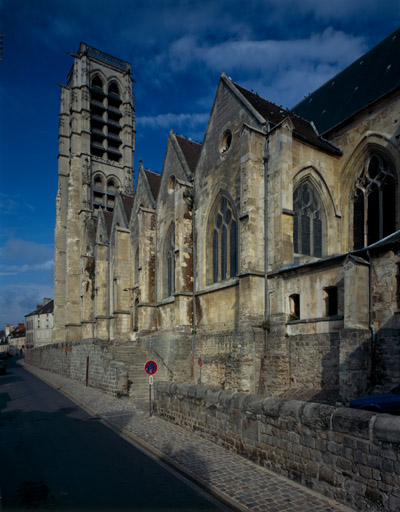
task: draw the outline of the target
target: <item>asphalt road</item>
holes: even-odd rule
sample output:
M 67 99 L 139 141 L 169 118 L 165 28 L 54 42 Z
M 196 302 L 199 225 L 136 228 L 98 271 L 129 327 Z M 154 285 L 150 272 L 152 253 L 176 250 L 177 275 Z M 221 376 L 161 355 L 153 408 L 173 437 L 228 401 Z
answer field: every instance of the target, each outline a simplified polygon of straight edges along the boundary
M 66 397 L 15 363 L 16 358 L 8 359 L 8 374 L 0 377 L 0 480 L 3 508 L 3 512 L 32 510 L 47 511 L 147 511 L 215 511 L 221 509 L 213 500 L 209 501 L 201 491 L 194 488 L 128 442 Z

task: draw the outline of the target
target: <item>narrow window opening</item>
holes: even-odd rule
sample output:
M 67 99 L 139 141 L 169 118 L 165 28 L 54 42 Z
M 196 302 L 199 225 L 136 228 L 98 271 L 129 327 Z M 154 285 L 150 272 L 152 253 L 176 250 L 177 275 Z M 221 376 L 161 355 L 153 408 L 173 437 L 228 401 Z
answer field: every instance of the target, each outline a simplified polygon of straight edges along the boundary
M 175 289 L 175 229 L 174 224 L 171 224 L 167 234 L 166 241 L 164 256 L 164 269 L 165 267 L 163 282 L 163 297 L 169 297 L 175 294 Z
M 336 287 L 329 287 L 325 289 L 326 296 L 325 301 L 326 299 L 326 316 L 331 317 L 329 316 L 334 316 L 338 315 L 338 288 Z
M 289 316 L 290 321 L 300 320 L 300 295 L 298 294 L 293 294 L 289 297 L 290 309 L 290 318 Z
M 139 318 L 138 320 L 139 314 L 139 299 L 137 298 L 135 299 L 134 308 L 134 323 L 133 328 L 134 332 L 137 332 L 138 330 Z

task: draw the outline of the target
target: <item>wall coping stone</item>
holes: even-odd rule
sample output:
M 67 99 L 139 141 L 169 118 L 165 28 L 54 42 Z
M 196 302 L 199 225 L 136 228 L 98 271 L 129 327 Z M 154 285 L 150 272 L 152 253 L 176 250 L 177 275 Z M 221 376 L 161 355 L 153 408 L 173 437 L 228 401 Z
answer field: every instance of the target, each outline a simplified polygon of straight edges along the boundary
M 400 444 L 400 416 L 395 416 L 387 414 L 378 414 L 374 423 L 373 428 L 373 436 L 380 441 Z
M 214 405 L 231 410 L 236 410 L 252 414 L 288 420 L 294 422 L 301 422 L 303 426 L 315 429 L 329 430 L 350 434 L 373 441 L 380 441 L 389 443 L 400 444 L 400 416 L 379 413 L 329 405 L 275 397 L 269 397 L 206 386 L 194 383 L 186 383 L 157 381 L 154 386 L 156 394 L 166 394 L 176 398 L 182 398 L 186 397 L 202 400 L 207 408 Z
M 331 428 L 336 431 L 344 433 L 352 432 L 355 435 L 368 439 L 370 438 L 369 426 L 371 419 L 376 413 L 356 409 L 338 408 L 333 411 L 331 422 Z

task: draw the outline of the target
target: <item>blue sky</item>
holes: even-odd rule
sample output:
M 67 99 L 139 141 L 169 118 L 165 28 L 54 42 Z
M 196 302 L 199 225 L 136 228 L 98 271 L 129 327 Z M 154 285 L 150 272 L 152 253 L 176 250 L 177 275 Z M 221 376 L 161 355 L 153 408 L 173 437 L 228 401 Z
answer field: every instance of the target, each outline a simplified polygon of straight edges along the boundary
M 284 107 L 290 107 L 375 45 L 400 26 L 400 2 L 396 0 L 243 0 L 192 0 L 0 0 L 0 29 L 4 31 L 3 58 L 0 67 L 0 324 L 21 322 L 46 297 L 53 297 L 53 260 L 58 141 L 59 83 L 64 83 L 73 61 L 68 52 L 76 52 L 81 41 L 130 62 L 136 83 L 134 87 L 137 122 L 135 170 L 141 157 L 145 167 L 161 172 L 169 129 L 198 141 L 202 139 L 220 75 L 224 72 L 239 84 Z

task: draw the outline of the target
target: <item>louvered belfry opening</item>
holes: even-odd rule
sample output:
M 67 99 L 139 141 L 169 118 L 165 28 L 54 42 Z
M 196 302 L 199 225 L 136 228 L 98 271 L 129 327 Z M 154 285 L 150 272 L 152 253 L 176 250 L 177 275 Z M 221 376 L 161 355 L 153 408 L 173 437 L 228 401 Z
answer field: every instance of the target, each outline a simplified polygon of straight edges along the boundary
M 91 127 L 91 155 L 114 162 L 120 163 L 122 158 L 121 147 L 122 143 L 121 134 L 122 129 L 121 125 L 122 111 L 122 102 L 118 85 L 115 81 L 110 83 L 107 91 L 102 79 L 97 75 L 92 78 L 90 89 Z

